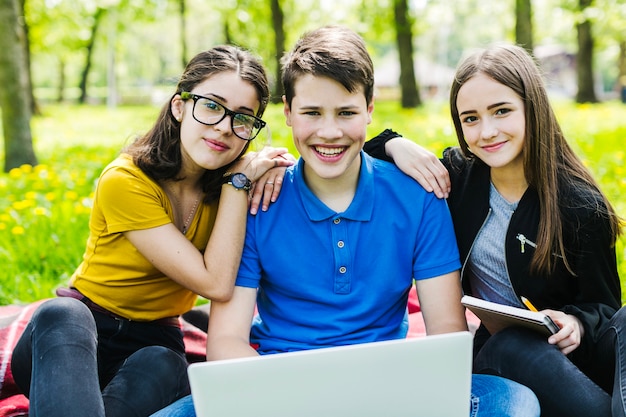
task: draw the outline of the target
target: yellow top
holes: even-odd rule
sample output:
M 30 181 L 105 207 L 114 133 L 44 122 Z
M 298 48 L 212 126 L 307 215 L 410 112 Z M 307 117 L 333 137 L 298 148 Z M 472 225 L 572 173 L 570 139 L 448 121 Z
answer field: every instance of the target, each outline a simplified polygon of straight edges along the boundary
M 181 314 L 191 309 L 196 302 L 196 295 L 164 275 L 151 264 L 124 236 L 124 231 L 147 229 L 173 222 L 173 208 L 163 189 L 135 165 L 129 155 L 122 154 L 104 169 L 97 184 L 89 226 L 90 232 L 82 262 L 72 276 L 70 284 L 97 304 L 123 317 L 139 321 L 148 321 Z M 216 218 L 217 202 L 209 205 L 200 204 L 185 235 L 201 252 L 205 249 Z

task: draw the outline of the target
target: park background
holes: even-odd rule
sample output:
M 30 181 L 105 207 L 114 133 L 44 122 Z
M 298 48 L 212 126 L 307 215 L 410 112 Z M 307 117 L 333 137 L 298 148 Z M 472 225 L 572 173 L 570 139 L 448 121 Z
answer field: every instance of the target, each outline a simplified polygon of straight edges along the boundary
M 326 24 L 342 24 L 357 30 L 366 40 L 376 68 L 376 106 L 369 132 L 372 136 L 389 126 L 438 154 L 457 143 L 447 104 L 448 89 L 457 63 L 471 49 L 497 42 L 519 43 L 532 51 L 543 69 L 557 115 L 570 142 L 594 174 L 621 216 L 626 216 L 626 177 L 624 146 L 626 132 L 626 30 L 626 2 L 622 0 L 377 0 L 314 1 L 310 0 L 224 0 L 218 3 L 204 0 L 0 0 L 0 87 L 4 172 L 0 173 L 0 305 L 26 303 L 52 296 L 55 288 L 65 283 L 81 260 L 86 240 L 94 187 L 102 168 L 116 156 L 124 145 L 151 127 L 162 105 L 168 100 L 188 58 L 218 43 L 234 43 L 250 49 L 262 57 L 271 79 L 274 99 L 281 97 L 276 62 L 304 31 Z M 270 127 L 257 138 L 254 146 L 287 146 L 296 155 L 279 103 L 270 104 L 264 118 Z M 626 281 L 626 238 L 622 236 L 616 248 L 621 279 Z M 5 28 L 22 35 L 12 41 Z M 15 65 L 17 73 L 6 70 Z

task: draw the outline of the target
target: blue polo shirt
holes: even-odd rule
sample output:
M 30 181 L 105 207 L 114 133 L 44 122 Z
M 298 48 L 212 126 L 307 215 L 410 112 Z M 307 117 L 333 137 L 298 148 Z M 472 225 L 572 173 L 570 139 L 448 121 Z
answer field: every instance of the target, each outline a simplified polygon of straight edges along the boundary
M 408 328 L 406 313 L 408 292 L 414 280 L 426 279 L 453 272 L 461 267 L 451 219 L 446 202 L 425 191 L 422 187 L 392 164 L 371 158 L 361 151 L 361 167 L 356 195 L 346 212 L 338 213 L 330 209 L 317 198 L 306 185 L 303 176 L 304 161 L 300 159 L 297 164 L 287 170 L 279 199 L 267 211 L 248 216 L 245 245 L 236 285 L 258 289 L 257 301 L 258 313 L 251 328 L 251 343 L 258 344 L 259 353 L 264 354 L 404 338 Z

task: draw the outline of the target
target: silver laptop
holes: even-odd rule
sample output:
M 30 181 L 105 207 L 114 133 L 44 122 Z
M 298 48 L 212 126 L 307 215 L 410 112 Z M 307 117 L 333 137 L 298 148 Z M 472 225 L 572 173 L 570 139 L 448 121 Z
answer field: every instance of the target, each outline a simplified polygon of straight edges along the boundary
M 471 364 L 472 356 L 472 337 L 469 331 L 449 334 L 268 355 L 256 357 L 190 364 L 188 369 L 194 406 L 198 417 L 454 417 L 468 417 L 470 409 Z

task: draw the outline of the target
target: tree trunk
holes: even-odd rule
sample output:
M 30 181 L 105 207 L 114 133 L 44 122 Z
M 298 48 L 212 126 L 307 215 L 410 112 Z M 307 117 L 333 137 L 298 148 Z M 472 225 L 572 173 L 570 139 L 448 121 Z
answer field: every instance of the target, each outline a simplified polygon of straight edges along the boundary
M 26 62 L 28 74 L 27 78 L 28 82 L 29 101 L 30 101 L 29 105 L 31 109 L 31 114 L 36 115 L 41 114 L 34 94 L 32 78 L 31 56 L 30 51 L 30 44 L 29 27 L 27 22 L 25 18 L 23 19 L 24 37 L 24 49 L 26 58 Z M 24 8 L 25 4 L 25 0 L 20 0 L 18 4 L 20 8 L 19 12 L 21 16 L 25 16 Z
M 92 57 L 95 40 L 100 23 L 105 11 L 105 9 L 98 7 L 94 15 L 94 21 L 91 32 L 91 36 L 88 42 L 86 49 L 87 51 L 85 61 L 85 65 L 81 74 L 81 78 L 79 86 L 81 93 L 80 92 L 79 104 L 85 104 L 87 97 L 87 85 L 88 77 L 90 70 L 92 62 Z
M 594 90 L 593 55 L 593 51 L 594 43 L 592 35 L 592 26 L 590 20 L 586 19 L 577 24 L 577 38 L 578 42 L 577 65 L 577 74 L 578 90 L 576 96 L 576 103 L 594 103 L 598 101 Z M 580 12 L 582 13 L 591 4 L 593 0 L 579 0 Z
M 617 79 L 617 90 L 619 94 L 622 103 L 626 104 L 626 40 L 624 39 L 619 42 L 619 54 L 618 61 L 619 75 Z
M 185 0 L 179 0 L 180 12 L 181 37 L 181 50 L 182 68 L 185 68 L 188 62 L 187 53 L 186 29 L 186 4 Z
M 413 60 L 412 24 L 409 13 L 407 0 L 394 0 L 394 10 L 396 33 L 396 38 L 399 56 L 400 68 L 401 104 L 403 108 L 413 108 L 421 105 L 421 100 L 415 74 L 415 70 Z
M 33 149 L 30 122 L 32 116 L 28 91 L 28 73 L 25 49 L 24 31 L 19 14 L 20 6 L 18 0 L 3 0 L 0 4 L 0 86 L 0 106 L 2 110 L 2 122 L 4 138 L 5 158 L 4 172 L 8 171 L 23 164 L 37 165 L 37 160 Z
M 624 39 L 620 41 L 619 46 L 619 56 L 617 59 L 619 71 L 619 78 L 620 80 L 624 80 L 626 81 L 626 78 L 622 78 L 622 77 L 626 77 L 626 39 Z M 626 85 L 626 82 L 624 82 L 623 81 L 622 85 Z
M 58 103 L 62 103 L 65 99 L 65 95 L 64 94 L 66 85 L 65 70 L 65 62 L 64 60 L 61 56 L 59 59 L 59 77 L 58 84 L 57 101 Z
M 280 103 L 282 99 L 282 95 L 284 94 L 281 79 L 281 59 L 285 51 L 284 13 L 278 0 L 271 0 L 272 22 L 275 35 L 275 63 L 276 63 L 274 87 L 271 96 L 271 101 L 274 103 Z
M 515 7 L 516 15 L 515 38 L 517 44 L 525 48 L 532 55 L 534 46 L 533 41 L 532 13 L 531 0 L 516 0 L 516 9 Z

